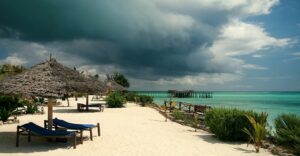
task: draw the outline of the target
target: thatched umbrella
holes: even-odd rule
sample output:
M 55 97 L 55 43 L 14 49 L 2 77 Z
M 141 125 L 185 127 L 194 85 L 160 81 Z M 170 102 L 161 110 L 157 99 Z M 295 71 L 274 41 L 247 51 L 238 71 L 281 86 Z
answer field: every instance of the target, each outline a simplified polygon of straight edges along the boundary
M 106 91 L 107 89 L 106 84 L 96 78 L 92 76 L 87 76 L 87 82 L 83 83 L 80 83 L 84 86 L 86 86 L 83 88 L 90 88 L 93 90 L 87 90 L 83 93 L 88 93 L 86 96 L 86 105 L 90 104 L 89 103 L 89 97 L 88 95 L 91 94 L 98 93 L 102 93 Z M 101 90 L 97 90 L 96 93 L 93 88 L 96 88 Z M 88 111 L 89 107 L 87 105 L 86 107 L 86 111 Z
M 124 87 L 112 80 L 107 80 L 105 83 L 108 91 L 124 91 L 127 89 Z
M 73 92 L 92 93 L 103 92 L 103 87 L 95 85 L 89 83 L 93 82 L 92 80 L 87 78 L 81 74 L 77 71 L 66 67 L 60 64 L 54 59 L 50 58 L 51 59 L 41 63 L 34 66 L 30 69 L 17 75 L 10 77 L 6 78 L 0 82 L 0 93 L 5 94 L 23 95 L 30 96 L 37 96 L 49 98 L 48 103 L 48 112 L 49 130 L 52 126 L 53 107 L 51 100 L 53 98 L 60 98 L 69 93 Z

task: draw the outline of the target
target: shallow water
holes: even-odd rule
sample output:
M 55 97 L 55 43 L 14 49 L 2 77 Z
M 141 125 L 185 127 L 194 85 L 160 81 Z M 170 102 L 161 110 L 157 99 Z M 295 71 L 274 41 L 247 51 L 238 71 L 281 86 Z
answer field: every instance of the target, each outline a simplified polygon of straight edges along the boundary
M 266 112 L 269 114 L 268 119 L 269 123 L 273 126 L 273 121 L 279 114 L 286 113 L 292 113 L 300 115 L 300 92 L 213 92 L 213 98 L 173 98 L 172 100 L 179 102 L 185 102 L 195 104 L 208 105 L 213 107 L 217 107 L 236 108 L 248 110 L 252 110 L 260 112 Z M 158 104 L 163 104 L 164 100 L 169 100 L 167 92 L 137 92 L 140 94 L 149 95 L 154 97 L 154 102 Z

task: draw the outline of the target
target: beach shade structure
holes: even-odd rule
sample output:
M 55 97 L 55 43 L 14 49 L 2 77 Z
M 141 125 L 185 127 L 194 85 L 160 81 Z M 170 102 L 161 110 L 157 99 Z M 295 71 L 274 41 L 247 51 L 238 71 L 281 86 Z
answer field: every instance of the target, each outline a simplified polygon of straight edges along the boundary
M 86 82 L 82 83 L 79 83 L 85 87 L 83 88 L 86 88 L 84 92 L 82 93 L 87 93 L 86 98 L 86 111 L 90 110 L 89 109 L 88 104 L 89 106 L 89 96 L 87 95 L 92 94 L 98 93 L 99 94 L 103 93 L 107 91 L 107 87 L 105 83 L 92 76 L 87 76 L 86 78 Z
M 107 92 L 114 91 L 124 91 L 127 89 L 116 82 L 112 80 L 108 80 L 105 82 L 106 86 L 106 90 Z
M 94 82 L 94 79 L 87 78 L 82 74 L 75 70 L 64 66 L 56 61 L 56 60 L 51 58 L 39 64 L 35 65 L 28 70 L 14 76 L 7 77 L 0 82 L 0 93 L 3 94 L 10 95 L 35 96 L 48 98 L 48 119 L 49 123 L 48 128 L 50 129 L 52 126 L 53 106 L 52 105 L 51 99 L 56 98 L 61 98 L 65 95 L 69 93 L 75 92 L 84 93 L 92 93 L 96 94 L 100 93 L 104 91 L 103 85 L 94 85 L 101 82 Z

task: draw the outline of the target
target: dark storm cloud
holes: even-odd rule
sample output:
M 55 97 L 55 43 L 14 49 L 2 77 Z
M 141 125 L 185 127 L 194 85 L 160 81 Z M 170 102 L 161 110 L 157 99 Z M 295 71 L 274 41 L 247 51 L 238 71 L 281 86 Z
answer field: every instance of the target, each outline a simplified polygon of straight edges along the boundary
M 218 73 L 231 72 L 235 71 L 225 64 L 211 61 L 215 56 L 206 48 L 211 45 L 219 33 L 221 27 L 228 22 L 229 17 L 235 10 L 231 11 L 219 8 L 214 10 L 209 7 L 196 6 L 190 10 L 186 7 L 168 7 L 165 5 L 159 5 L 158 1 L 118 0 L 48 0 L 2 0 L 0 3 L 0 37 L 16 39 L 31 42 L 36 42 L 45 46 L 70 55 L 76 55 L 88 60 L 91 64 L 104 65 L 113 65 L 132 77 L 147 79 L 157 79 L 163 77 L 178 77 L 188 75 L 196 75 L 200 73 Z

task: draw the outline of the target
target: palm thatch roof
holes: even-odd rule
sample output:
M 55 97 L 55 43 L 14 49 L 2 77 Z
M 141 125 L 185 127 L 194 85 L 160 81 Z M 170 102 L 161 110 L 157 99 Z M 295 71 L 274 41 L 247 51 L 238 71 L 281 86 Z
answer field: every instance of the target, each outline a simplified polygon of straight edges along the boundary
M 62 97 L 66 94 L 70 92 L 95 93 L 105 92 L 105 85 L 101 82 L 91 78 L 87 78 L 82 74 L 77 71 L 64 66 L 59 63 L 54 59 L 49 58 L 51 59 L 41 63 L 34 66 L 30 69 L 23 72 L 17 75 L 6 78 L 0 82 L 0 93 L 5 94 L 19 94 L 23 95 L 36 96 L 57 98 Z
M 107 80 L 105 83 L 108 91 L 124 91 L 127 89 L 124 87 L 112 80 Z

